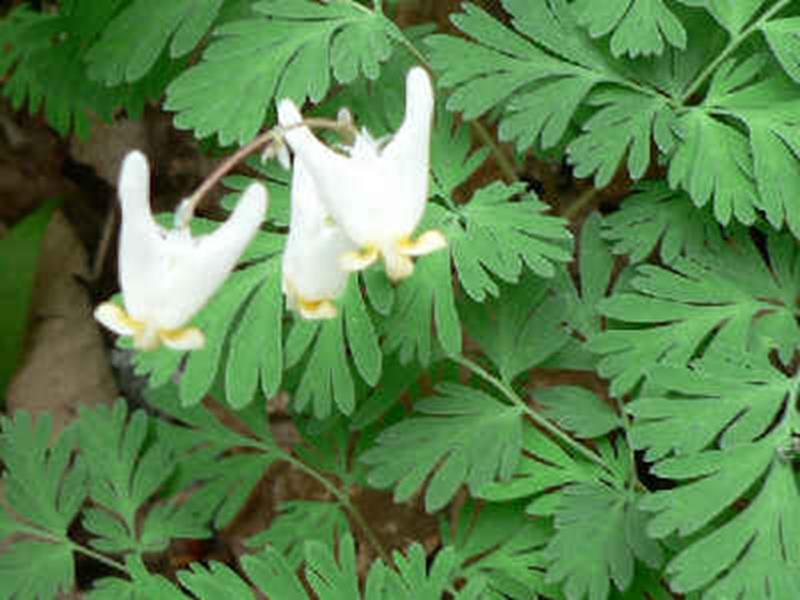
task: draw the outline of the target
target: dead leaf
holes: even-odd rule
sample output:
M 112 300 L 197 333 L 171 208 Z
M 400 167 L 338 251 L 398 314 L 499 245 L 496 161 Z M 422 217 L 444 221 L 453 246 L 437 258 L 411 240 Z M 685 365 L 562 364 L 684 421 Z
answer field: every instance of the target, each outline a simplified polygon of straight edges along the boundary
M 33 296 L 31 330 L 28 337 L 25 357 L 8 390 L 7 407 L 9 411 L 25 410 L 35 414 L 47 411 L 53 415 L 55 436 L 75 416 L 79 405 L 92 405 L 111 402 L 118 394 L 99 327 L 93 318 L 87 290 L 80 284 L 80 279 L 88 276 L 87 258 L 85 250 L 62 213 L 58 211 L 54 215 L 45 236 Z

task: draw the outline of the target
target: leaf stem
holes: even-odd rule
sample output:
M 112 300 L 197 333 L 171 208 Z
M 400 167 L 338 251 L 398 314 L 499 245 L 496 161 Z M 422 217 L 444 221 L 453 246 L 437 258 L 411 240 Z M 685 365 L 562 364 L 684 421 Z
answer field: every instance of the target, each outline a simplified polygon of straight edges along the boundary
M 71 540 L 68 540 L 73 550 L 88 556 L 101 563 L 121 572 L 128 574 L 129 572 L 125 565 L 117 561 L 97 552 L 86 546 L 77 543 Z
M 521 408 L 534 422 L 575 452 L 609 472 L 614 472 L 602 458 L 572 438 L 528 406 L 516 392 L 475 362 L 462 355 L 448 357 L 465 367 L 494 387 L 513 403 Z
M 325 487 L 348 512 L 361 529 L 376 552 L 387 565 L 393 564 L 389 553 L 380 541 L 377 536 L 356 507 L 351 501 L 348 495 L 340 489 L 333 483 L 314 469 L 284 450 L 271 446 L 261 446 L 264 450 L 277 455 L 283 460 L 306 474 Z
M 689 88 L 683 95 L 680 100 L 682 104 L 686 103 L 688 99 L 698 91 L 718 68 L 740 44 L 763 24 L 783 8 L 789 5 L 792 0 L 780 0 L 760 17 L 748 27 L 743 30 L 737 35 L 733 36 L 727 46 L 701 73 Z

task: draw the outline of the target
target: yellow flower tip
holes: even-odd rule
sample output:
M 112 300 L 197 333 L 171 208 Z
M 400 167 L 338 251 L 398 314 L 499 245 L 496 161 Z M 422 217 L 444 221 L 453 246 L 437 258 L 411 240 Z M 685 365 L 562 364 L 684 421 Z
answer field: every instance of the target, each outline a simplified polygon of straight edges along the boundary
M 398 243 L 400 253 L 406 256 L 412 256 L 416 257 L 426 255 L 433 252 L 447 247 L 447 241 L 444 235 L 438 230 L 429 230 L 421 235 L 415 240 L 408 239 L 402 240 Z
M 387 275 L 392 282 L 397 282 L 409 277 L 413 274 L 414 264 L 410 257 L 399 253 L 388 253 L 384 255 L 384 261 Z
M 298 303 L 298 311 L 303 318 L 309 320 L 323 320 L 335 318 L 337 315 L 337 309 L 333 302 L 329 300 L 314 301 L 300 300 Z
M 129 316 L 125 310 L 113 303 L 109 302 L 103 302 L 94 310 L 94 318 L 105 327 L 115 333 L 122 336 L 128 336 L 135 335 L 137 331 L 143 329 L 141 325 Z
M 195 327 L 183 327 L 172 330 L 162 330 L 158 332 L 158 337 L 165 346 L 173 350 L 180 351 L 189 351 L 202 349 L 205 345 L 205 337 L 201 330 Z
M 343 271 L 350 272 L 363 270 L 372 264 L 378 259 L 380 254 L 377 248 L 372 246 L 368 246 L 356 251 L 346 252 L 339 257 L 339 266 Z

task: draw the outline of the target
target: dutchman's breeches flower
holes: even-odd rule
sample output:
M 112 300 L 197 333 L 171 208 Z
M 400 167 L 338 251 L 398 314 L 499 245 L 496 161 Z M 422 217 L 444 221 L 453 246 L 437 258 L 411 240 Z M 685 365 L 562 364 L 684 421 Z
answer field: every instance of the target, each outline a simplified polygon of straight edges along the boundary
M 349 274 L 338 267 L 339 256 L 355 249 L 355 245 L 334 222 L 320 200 L 315 184 L 302 160 L 295 158 L 291 189 L 291 219 L 289 235 L 283 256 L 283 289 L 289 309 L 296 310 L 306 319 L 323 319 L 336 317 L 337 312 L 334 302 L 345 290 Z
M 211 234 L 194 238 L 187 226 L 166 230 L 157 224 L 151 212 L 149 196 L 149 169 L 147 160 L 141 152 L 135 151 L 128 154 L 122 164 L 119 186 L 122 219 L 119 247 L 119 277 L 125 309 L 108 301 L 95 309 L 96 319 L 117 334 L 133 336 L 135 348 L 154 349 L 161 343 L 173 349 L 186 350 L 201 348 L 204 344 L 204 336 L 199 329 L 185 325 L 209 300 L 236 264 L 237 260 L 254 236 L 265 216 L 268 201 L 266 189 L 261 184 L 253 184 L 247 188 L 230 218 Z
M 389 277 L 396 281 L 409 276 L 413 270 L 412 257 L 423 255 L 446 246 L 446 240 L 438 230 L 427 231 L 414 240 L 412 236 L 424 213 L 428 193 L 430 133 L 434 108 L 433 84 L 424 69 L 417 67 L 410 69 L 407 77 L 405 117 L 401 127 L 386 144 L 375 140 L 363 130 L 345 155 L 330 148 L 317 139 L 307 127 L 296 127 L 303 118 L 292 100 L 282 100 L 278 106 L 279 124 L 286 128 L 285 136 L 296 157 L 304 162 L 318 190 L 320 199 L 337 223 L 359 249 L 341 255 L 338 266 L 347 271 L 361 270 L 382 257 Z

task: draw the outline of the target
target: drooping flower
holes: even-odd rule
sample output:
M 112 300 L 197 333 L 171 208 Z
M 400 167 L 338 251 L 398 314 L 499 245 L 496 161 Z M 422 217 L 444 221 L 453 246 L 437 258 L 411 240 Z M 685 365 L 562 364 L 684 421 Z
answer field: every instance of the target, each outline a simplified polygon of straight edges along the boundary
M 168 230 L 157 224 L 151 212 L 149 194 L 149 169 L 146 157 L 141 152 L 133 151 L 126 156 L 122 165 L 119 183 L 119 195 L 122 212 L 118 265 L 124 308 L 110 302 L 104 302 L 95 309 L 95 318 L 115 333 L 133 337 L 135 348 L 154 349 L 161 343 L 176 350 L 200 349 L 204 344 L 204 334 L 197 328 L 185 325 L 208 301 L 234 267 L 238 259 L 257 231 L 265 215 L 268 202 L 266 189 L 256 182 L 246 189 L 233 213 L 224 224 L 208 235 L 193 237 L 188 227 L 179 227 Z
M 376 140 L 365 130 L 358 134 L 352 146 L 345 149 L 346 155 L 331 149 L 314 136 L 308 128 L 296 126 L 303 118 L 292 100 L 282 100 L 278 106 L 279 122 L 286 129 L 285 136 L 294 153 L 306 164 L 324 205 L 344 231 L 358 245 L 358 250 L 345 253 L 340 258 L 340 268 L 350 271 L 363 269 L 382 256 L 389 277 L 395 281 L 408 276 L 414 271 L 412 257 L 423 255 L 446 246 L 446 240 L 440 231 L 426 231 L 415 240 L 412 236 L 423 215 L 427 201 L 430 135 L 434 106 L 432 82 L 423 68 L 415 67 L 409 71 L 406 84 L 406 109 L 403 123 L 389 141 Z
M 336 317 L 337 311 L 334 301 L 345 291 L 349 273 L 340 269 L 338 264 L 339 256 L 356 248 L 355 244 L 347 237 L 333 220 L 320 200 L 315 183 L 302 159 L 295 157 L 291 189 L 291 218 L 289 235 L 283 256 L 283 289 L 289 309 L 296 310 L 306 319 L 324 319 Z

